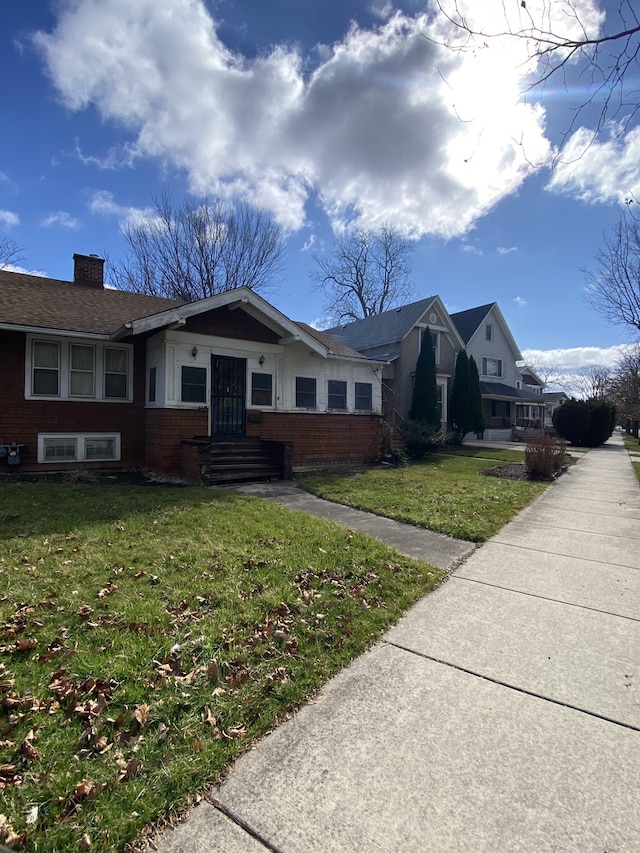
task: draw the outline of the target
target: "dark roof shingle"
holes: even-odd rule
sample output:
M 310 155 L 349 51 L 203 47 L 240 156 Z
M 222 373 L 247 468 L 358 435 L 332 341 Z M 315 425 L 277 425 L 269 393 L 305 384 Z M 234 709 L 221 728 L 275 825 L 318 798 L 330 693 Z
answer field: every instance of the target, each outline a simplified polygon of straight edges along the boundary
M 105 288 L 95 287 L 33 275 L 0 270 L 0 324 L 109 336 L 127 322 L 156 314 L 184 304 L 184 302 Z
M 432 296 L 407 305 L 343 325 L 324 330 L 329 335 L 342 341 L 354 349 L 361 350 L 375 346 L 381 346 L 403 340 L 424 314 L 436 297 Z

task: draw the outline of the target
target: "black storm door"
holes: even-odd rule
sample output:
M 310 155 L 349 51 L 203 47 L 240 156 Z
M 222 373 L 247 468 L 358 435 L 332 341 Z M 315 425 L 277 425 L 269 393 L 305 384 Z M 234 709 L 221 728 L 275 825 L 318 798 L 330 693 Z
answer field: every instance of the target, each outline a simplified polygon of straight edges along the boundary
M 246 367 L 246 359 L 213 355 L 211 369 L 212 382 L 211 401 L 211 427 L 212 435 L 243 435 L 245 423 Z

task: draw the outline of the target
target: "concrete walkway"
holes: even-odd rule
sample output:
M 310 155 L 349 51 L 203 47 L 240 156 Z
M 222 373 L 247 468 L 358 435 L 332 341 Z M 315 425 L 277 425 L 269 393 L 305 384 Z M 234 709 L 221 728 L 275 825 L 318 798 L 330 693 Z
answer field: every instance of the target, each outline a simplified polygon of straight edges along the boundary
M 155 838 L 154 848 L 165 853 L 265 853 L 450 853 L 535 853 L 569 851 L 580 853 L 638 853 L 640 846 L 640 489 L 619 435 L 601 448 L 591 451 L 495 537 L 473 553 L 444 586 L 418 603 L 378 644 L 330 682 L 319 697 L 237 762 L 224 784 L 213 791 L 182 825 Z

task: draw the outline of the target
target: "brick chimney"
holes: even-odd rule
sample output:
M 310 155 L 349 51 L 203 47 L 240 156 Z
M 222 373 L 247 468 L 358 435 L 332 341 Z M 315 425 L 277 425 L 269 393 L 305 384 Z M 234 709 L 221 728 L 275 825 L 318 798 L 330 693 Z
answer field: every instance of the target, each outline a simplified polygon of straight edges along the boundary
M 87 255 L 73 254 L 74 266 L 74 283 L 84 286 L 98 289 L 102 289 L 104 285 L 103 272 L 104 260 L 95 254 Z

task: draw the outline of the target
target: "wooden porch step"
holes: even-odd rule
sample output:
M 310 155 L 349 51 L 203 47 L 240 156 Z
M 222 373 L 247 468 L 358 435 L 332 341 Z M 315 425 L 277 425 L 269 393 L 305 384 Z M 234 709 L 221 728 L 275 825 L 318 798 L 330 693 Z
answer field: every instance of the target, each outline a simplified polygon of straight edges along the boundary
M 273 455 L 273 449 L 270 444 L 259 439 L 248 439 L 240 437 L 223 437 L 203 442 L 201 453 L 201 464 L 204 469 L 202 480 L 204 484 L 217 485 L 244 482 L 284 479 L 285 473 L 281 466 Z

